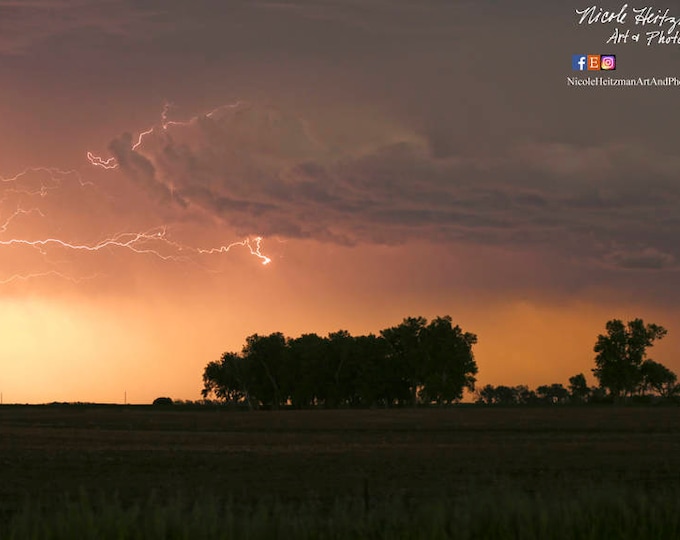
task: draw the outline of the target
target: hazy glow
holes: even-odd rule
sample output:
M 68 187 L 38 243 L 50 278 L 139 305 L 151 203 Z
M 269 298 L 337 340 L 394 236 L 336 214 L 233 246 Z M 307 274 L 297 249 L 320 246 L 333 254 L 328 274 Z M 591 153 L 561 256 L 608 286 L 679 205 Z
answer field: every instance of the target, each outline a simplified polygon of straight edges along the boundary
M 593 362 L 592 347 L 607 318 L 640 316 L 674 327 L 680 320 L 670 311 L 633 305 L 605 306 L 580 301 L 554 302 L 475 299 L 452 290 L 417 291 L 413 297 L 389 296 L 396 283 L 385 277 L 381 259 L 409 265 L 410 251 L 384 247 L 371 257 L 370 250 L 359 249 L 354 272 L 343 272 L 351 248 L 338 248 L 324 252 L 325 265 L 338 265 L 338 273 L 315 273 L 310 259 L 324 248 L 287 243 L 285 256 L 270 273 L 215 275 L 176 289 L 172 297 L 167 295 L 170 283 L 154 283 L 154 274 L 138 280 L 134 295 L 126 299 L 109 296 L 82 297 L 77 286 L 65 298 L 49 301 L 28 298 L 3 301 L 0 313 L 0 323 L 7 331 L 0 347 L 0 369 L 3 373 L 2 390 L 6 401 L 122 401 L 126 390 L 129 402 L 145 403 L 161 395 L 197 400 L 203 366 L 226 350 L 239 351 L 247 334 L 281 331 L 290 336 L 312 331 L 322 334 L 344 328 L 355 334 L 374 332 L 399 321 L 404 314 L 433 316 L 448 313 L 466 330 L 479 334 L 476 356 L 480 368 L 479 383 L 535 385 L 565 381 L 569 376 L 583 371 L 592 384 L 591 370 Z M 678 336 L 672 333 L 650 351 L 653 358 L 677 369 Z M 431 271 L 421 276 L 424 284 L 436 278 Z
M 479 383 L 545 385 L 583 371 L 590 379 L 594 341 L 608 319 L 640 317 L 667 327 L 670 335 L 651 351 L 653 358 L 680 372 L 680 224 L 680 165 L 669 111 L 677 110 L 674 90 L 629 88 L 573 89 L 564 84 L 576 38 L 584 50 L 598 50 L 603 42 L 595 29 L 579 33 L 565 9 L 531 0 L 508 10 L 493 2 L 385 2 L 304 4 L 194 2 L 190 11 L 180 0 L 150 0 L 141 7 L 126 1 L 65 0 L 57 4 L 9 2 L 2 13 L 12 23 L 0 37 L 0 80 L 4 81 L 0 112 L 0 385 L 5 401 L 116 401 L 147 402 L 160 395 L 197 400 L 203 367 L 226 350 L 238 351 L 249 334 L 280 331 L 290 336 L 346 329 L 355 334 L 376 332 L 409 316 L 451 315 L 466 331 L 478 333 Z M 628 73 L 670 75 L 676 59 L 672 48 L 613 48 Z

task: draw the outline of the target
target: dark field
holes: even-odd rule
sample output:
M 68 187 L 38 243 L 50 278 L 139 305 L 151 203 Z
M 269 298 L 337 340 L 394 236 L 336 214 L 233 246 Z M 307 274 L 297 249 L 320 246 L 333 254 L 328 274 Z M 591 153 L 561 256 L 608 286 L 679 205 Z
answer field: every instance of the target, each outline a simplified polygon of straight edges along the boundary
M 404 492 L 419 496 L 454 491 L 476 484 L 509 482 L 530 489 L 559 486 L 574 489 L 584 482 L 680 487 L 680 408 L 528 408 L 490 409 L 469 407 L 441 410 L 235 412 L 210 410 L 161 410 L 148 407 L 31 407 L 4 406 L 0 408 L 0 462 L 2 469 L 0 496 L 5 503 L 23 495 L 63 493 L 81 488 L 116 491 L 123 497 L 143 494 L 151 490 L 192 492 L 198 490 L 258 497 L 265 494 L 291 498 L 362 493 L 365 480 L 372 495 Z
M 25 500 L 39 500 L 47 504 L 66 492 L 117 495 L 123 503 L 146 499 L 154 491 L 160 499 L 180 494 L 187 500 L 207 496 L 252 501 L 274 498 L 287 503 L 355 498 L 368 508 L 391 496 L 416 501 L 464 498 L 483 492 L 516 493 L 565 500 L 598 490 L 678 498 L 680 491 L 680 409 L 675 407 L 620 407 L 488 408 L 466 407 L 447 409 L 236 412 L 232 411 L 140 407 L 34 406 L 0 406 L 0 502 L 7 516 Z

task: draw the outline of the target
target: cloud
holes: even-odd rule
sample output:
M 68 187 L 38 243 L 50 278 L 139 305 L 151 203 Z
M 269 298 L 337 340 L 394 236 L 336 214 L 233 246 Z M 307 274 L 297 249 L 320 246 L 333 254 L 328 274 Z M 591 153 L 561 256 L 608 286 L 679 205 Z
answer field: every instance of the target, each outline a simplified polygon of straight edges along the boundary
M 270 2 L 257 2 L 252 4 L 259 9 L 288 14 L 312 21 L 330 22 L 372 33 L 391 34 L 432 38 L 437 35 L 445 35 L 454 27 L 451 21 L 466 16 L 470 2 L 443 3 L 431 1 L 417 2 L 386 0 L 324 0 L 326 1 Z
M 153 19 L 159 11 L 142 10 L 132 7 L 129 3 L 122 0 L 52 0 L 48 1 L 38 0 L 19 1 L 15 0 L 0 0 L 0 55 L 21 55 L 29 53 L 33 47 L 58 37 L 68 36 L 75 33 L 85 31 L 114 36 L 141 36 L 152 31 L 154 27 Z
M 371 143 L 359 144 L 360 132 L 351 144 L 332 144 L 318 136 L 313 126 L 295 114 L 269 107 L 245 104 L 222 108 L 187 122 L 156 127 L 134 151 L 130 135 L 114 140 L 110 147 L 124 172 L 159 201 L 208 212 L 242 233 L 295 238 L 307 238 L 347 244 L 362 242 L 392 244 L 414 241 L 481 243 L 505 247 L 528 246 L 601 262 L 621 268 L 668 269 L 680 256 L 676 240 L 680 224 L 675 218 L 680 210 L 680 191 L 675 183 L 680 161 L 669 156 L 615 142 L 603 146 L 579 147 L 563 143 L 516 142 L 490 155 L 459 155 L 452 151 L 446 159 L 434 155 L 428 136 L 384 126 L 381 137 L 372 137 Z
M 634 270 L 679 270 L 677 257 L 669 253 L 665 253 L 653 247 L 648 247 L 637 250 L 628 250 L 624 249 L 607 254 L 605 260 L 609 262 L 616 267 Z
M 110 149 L 116 157 L 119 167 L 136 183 L 152 194 L 153 198 L 161 202 L 167 203 L 174 201 L 180 204 L 180 206 L 186 207 L 186 203 L 182 197 L 175 193 L 166 185 L 155 180 L 155 167 L 150 161 L 141 154 L 133 151 L 132 135 L 127 133 L 110 143 Z

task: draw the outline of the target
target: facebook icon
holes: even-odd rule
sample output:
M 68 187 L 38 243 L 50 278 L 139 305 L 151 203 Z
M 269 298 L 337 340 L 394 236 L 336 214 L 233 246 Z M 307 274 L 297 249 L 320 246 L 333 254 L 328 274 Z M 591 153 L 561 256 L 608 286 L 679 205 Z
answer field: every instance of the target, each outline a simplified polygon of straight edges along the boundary
M 575 71 L 583 71 L 587 69 L 587 55 L 572 55 L 572 69 Z

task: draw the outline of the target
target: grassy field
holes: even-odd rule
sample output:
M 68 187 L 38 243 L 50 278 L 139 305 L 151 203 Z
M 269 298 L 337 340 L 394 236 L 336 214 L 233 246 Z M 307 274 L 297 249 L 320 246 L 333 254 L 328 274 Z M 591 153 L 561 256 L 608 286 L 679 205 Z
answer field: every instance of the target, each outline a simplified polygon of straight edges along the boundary
M 593 516 L 575 527 L 594 528 L 594 515 L 635 519 L 638 525 L 667 527 L 649 534 L 680 532 L 680 410 L 676 407 L 634 407 L 474 408 L 350 411 L 272 411 L 250 412 L 140 407 L 34 406 L 1 406 L 0 411 L 0 506 L 6 531 L 37 523 L 51 523 L 49 530 L 57 530 L 56 516 L 70 515 L 73 523 L 130 522 L 131 531 L 141 531 L 143 520 L 169 525 L 181 515 L 179 530 L 192 522 L 226 531 L 223 520 L 232 515 L 233 537 L 272 538 L 272 530 L 256 532 L 263 523 L 275 523 L 281 537 L 328 538 L 331 530 L 345 531 L 337 537 L 377 537 L 370 530 L 411 530 L 422 536 L 401 535 L 405 538 L 428 538 L 469 537 L 514 537 L 483 529 L 491 526 L 496 509 L 500 531 L 519 526 L 524 538 L 533 526 L 551 528 L 569 516 Z M 597 537 L 574 532 L 573 536 L 546 536 L 546 530 L 536 529 L 537 538 Z M 176 537 L 217 536 L 197 529 Z M 647 535 L 629 523 L 625 531 L 638 531 L 637 538 Z M 438 532 L 428 533 L 424 524 L 438 524 Z M 352 527 L 370 527 L 352 533 Z M 556 531 L 569 531 L 563 524 Z

